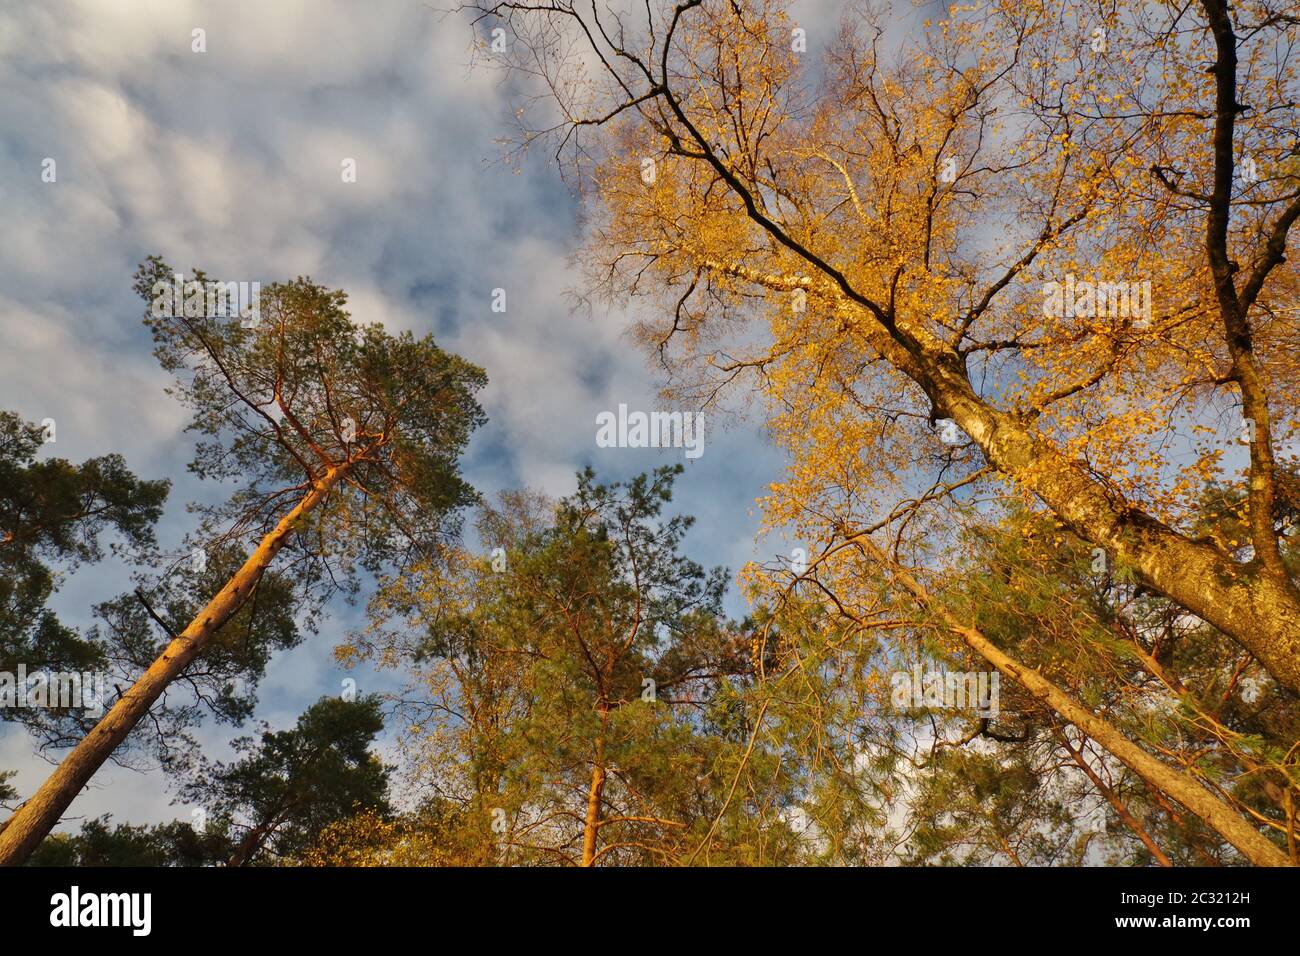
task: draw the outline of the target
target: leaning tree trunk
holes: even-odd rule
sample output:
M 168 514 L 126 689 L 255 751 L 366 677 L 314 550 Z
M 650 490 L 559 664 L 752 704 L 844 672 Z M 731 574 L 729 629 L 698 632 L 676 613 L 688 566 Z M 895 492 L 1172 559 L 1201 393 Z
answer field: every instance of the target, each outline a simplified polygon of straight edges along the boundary
M 1081 537 L 1107 549 L 1113 559 L 1133 569 L 1141 580 L 1229 636 L 1252 654 L 1280 685 L 1300 694 L 1300 592 L 1287 573 L 1238 564 L 1206 541 L 1192 540 L 1138 510 L 1117 505 L 1106 487 L 1014 416 L 991 407 L 976 395 L 957 359 L 949 355 L 931 354 L 927 391 L 973 439 L 996 469 L 1036 493 L 1066 525 Z
M 148 669 L 65 758 L 32 797 L 10 819 L 0 832 L 0 866 L 22 865 L 59 819 L 81 790 L 138 723 L 170 683 L 199 655 L 213 636 L 243 606 L 267 567 L 279 552 L 298 521 L 321 503 L 349 467 L 345 464 L 332 467 L 314 483 L 311 491 L 267 534 L 235 574 L 180 635 L 176 636 Z
M 987 639 L 978 629 L 961 624 L 949 611 L 932 600 L 927 590 L 911 575 L 888 559 L 873 542 L 860 538 L 856 542 L 880 564 L 889 567 L 895 577 L 922 605 L 936 612 L 950 631 L 955 634 L 973 651 L 1094 740 L 1147 783 L 1189 809 L 1238 850 L 1253 864 L 1261 866 L 1292 866 L 1290 858 L 1223 801 L 1207 790 L 1191 775 L 1168 766 L 1135 744 L 1110 723 L 1079 704 L 1036 670 L 1020 664 Z
M 241 841 L 225 865 L 229 868 L 246 866 L 254 854 L 258 852 L 272 833 L 279 821 L 273 817 L 252 828 Z

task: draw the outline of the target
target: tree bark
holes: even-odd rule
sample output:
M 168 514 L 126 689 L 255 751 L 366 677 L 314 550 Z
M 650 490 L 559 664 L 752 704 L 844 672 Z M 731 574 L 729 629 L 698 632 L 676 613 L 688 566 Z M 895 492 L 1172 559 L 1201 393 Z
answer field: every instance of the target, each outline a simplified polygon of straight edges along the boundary
M 273 832 L 280 821 L 278 812 L 277 815 L 266 820 L 251 829 L 236 848 L 226 865 L 228 867 L 244 867 L 253 855 L 260 850 L 263 845 Z
M 1013 413 L 999 409 L 975 391 L 961 355 L 917 323 L 896 320 L 853 289 L 846 278 L 763 216 L 750 215 L 833 281 L 817 291 L 857 319 L 857 328 L 872 347 L 923 390 L 934 409 L 956 422 L 974 442 L 992 468 L 1038 496 L 1064 524 L 1080 537 L 1106 549 L 1111 558 L 1133 569 L 1141 581 L 1223 632 L 1251 653 L 1279 684 L 1300 695 L 1300 592 L 1283 566 L 1269 558 L 1277 543 L 1266 538 L 1260 521 L 1271 525 L 1271 495 L 1259 490 L 1269 479 L 1271 452 L 1264 454 L 1268 431 L 1267 410 L 1248 400 L 1257 425 L 1253 444 L 1252 503 L 1257 559 L 1243 565 L 1205 540 L 1193 540 L 1118 498 L 1109 486 L 1033 429 L 1033 413 Z M 814 286 L 807 278 L 769 276 L 745 267 L 700 263 L 776 291 Z M 724 177 L 743 200 L 750 196 L 744 185 L 732 175 Z M 1250 381 L 1248 362 L 1242 377 Z
M 596 740 L 591 780 L 584 826 L 582 867 L 590 867 L 594 865 L 598 834 L 600 827 L 600 813 L 601 801 L 606 774 L 604 764 L 604 736 L 608 720 L 608 711 L 603 709 L 600 714 L 601 726 L 601 734 Z
M 283 546 L 298 520 L 318 506 L 349 468 L 347 463 L 329 468 L 313 485 L 311 491 L 267 534 L 237 572 L 180 635 L 175 638 L 147 670 L 67 756 L 31 798 L 10 819 L 0 834 L 0 866 L 22 865 L 59 819 L 81 790 L 138 723 L 170 683 L 199 655 L 211 638 L 243 606 L 262 575 Z
M 1112 558 L 1134 569 L 1139 578 L 1195 615 L 1215 626 L 1250 651 L 1281 685 L 1300 694 L 1300 594 L 1288 576 L 1272 573 L 1262 565 L 1242 566 L 1207 542 L 1191 540 L 1137 509 L 1120 504 L 1102 484 L 1011 415 L 992 408 L 974 393 L 955 354 L 946 360 L 932 354 L 925 364 L 938 369 L 932 378 L 921 383 L 931 397 L 975 441 L 995 468 L 1037 494 L 1067 526 L 1081 537 L 1107 549 Z

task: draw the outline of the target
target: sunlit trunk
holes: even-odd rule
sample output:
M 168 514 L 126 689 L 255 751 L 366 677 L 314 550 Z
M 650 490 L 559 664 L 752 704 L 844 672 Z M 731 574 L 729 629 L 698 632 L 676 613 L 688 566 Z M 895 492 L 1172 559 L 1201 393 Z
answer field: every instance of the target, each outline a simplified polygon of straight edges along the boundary
M 263 539 L 232 578 L 83 739 L 71 751 L 34 795 L 17 811 L 0 833 L 0 865 L 21 865 L 54 826 L 85 785 L 124 740 L 166 688 L 200 654 L 213 635 L 243 606 L 268 566 L 281 549 L 298 520 L 318 506 L 347 471 L 347 464 L 330 468 L 299 503 Z
M 930 390 L 933 398 L 972 437 L 994 467 L 1037 494 L 1065 524 L 1086 540 L 1106 548 L 1112 561 L 1134 569 L 1140 578 L 1250 651 L 1283 687 L 1300 694 L 1300 593 L 1288 576 L 1272 573 L 1264 566 L 1245 568 L 1207 542 L 1191 540 L 1141 513 L 1124 508 L 1101 483 L 1012 416 L 991 408 L 976 396 L 959 368 L 942 368 Z
M 1265 837 L 1230 806 L 1206 789 L 1191 775 L 1169 767 L 1134 743 L 1110 723 L 1076 702 L 1067 694 L 1036 671 L 1017 662 L 986 638 L 978 629 L 963 625 L 945 608 L 931 600 L 929 593 L 912 575 L 892 564 L 872 541 L 862 539 L 858 544 L 879 563 L 892 569 L 895 578 L 925 606 L 938 614 L 950 631 L 956 635 L 974 652 L 1024 688 L 1034 697 L 1081 730 L 1145 781 L 1187 808 L 1237 849 L 1253 864 L 1263 866 L 1288 866 L 1294 864 L 1286 854 Z

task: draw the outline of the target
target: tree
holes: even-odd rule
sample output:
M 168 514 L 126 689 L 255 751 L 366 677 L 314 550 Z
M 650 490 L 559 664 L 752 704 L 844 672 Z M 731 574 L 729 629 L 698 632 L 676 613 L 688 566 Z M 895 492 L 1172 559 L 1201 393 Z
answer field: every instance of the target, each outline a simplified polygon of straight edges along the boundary
M 229 854 L 230 845 L 226 834 L 210 830 L 196 831 L 191 824 L 179 821 L 152 825 L 111 824 L 111 814 L 86 821 L 77 834 L 53 834 L 39 845 L 24 865 L 61 867 L 78 866 L 140 867 L 208 866 L 224 862 Z
M 1224 841 L 1256 865 L 1295 863 L 1295 706 L 1285 690 L 1263 691 L 1252 681 L 1249 704 L 1241 700 L 1244 663 L 1223 654 L 1226 638 L 1137 584 L 1127 569 L 1102 567 L 1053 517 L 1013 508 L 998 522 L 971 508 L 964 516 L 962 563 L 942 573 L 905 570 L 866 540 L 812 557 L 801 575 L 779 566 L 753 573 L 758 590 L 823 606 L 879 642 L 828 651 L 840 660 L 823 686 L 807 691 L 800 680 L 780 680 L 771 694 L 834 714 L 827 701 L 857 702 L 852 738 L 861 761 L 884 773 L 876 788 L 890 787 L 910 824 L 906 861 L 972 862 L 997 858 L 1030 865 L 1082 859 L 1090 843 L 1168 863 L 1171 857 L 1238 859 Z M 920 711 L 871 699 L 870 687 L 890 675 L 912 681 L 913 665 L 959 675 L 991 664 L 1003 677 L 1000 709 L 983 714 L 973 702 L 938 700 Z M 1112 814 L 1133 839 L 1097 839 L 1091 826 Z M 798 647 L 798 671 L 807 671 L 811 654 Z
M 6 562 L 34 574 L 31 564 L 43 558 L 70 561 L 93 561 L 102 558 L 101 534 L 108 529 L 116 530 L 130 546 L 143 547 L 153 544 L 152 527 L 160 515 L 170 482 L 138 480 L 126 467 L 121 455 L 100 456 L 76 466 L 64 459 L 53 458 L 37 461 L 37 453 L 46 441 L 42 426 L 24 422 L 15 413 L 3 411 L 0 417 L 0 554 Z
M 327 833 L 357 818 L 384 821 L 392 816 L 387 797 L 388 769 L 369 750 L 383 725 L 377 697 L 351 701 L 323 697 L 300 716 L 295 727 L 281 732 L 266 730 L 257 738 L 238 738 L 233 746 L 244 755 L 232 764 L 210 763 L 197 755 L 188 764 L 189 781 L 180 797 L 196 807 L 195 823 L 180 821 L 151 825 L 111 824 L 110 815 L 84 822 L 78 834 L 55 834 L 43 841 L 25 864 L 33 866 L 239 866 L 278 862 L 297 856 Z
M 205 521 L 196 539 L 206 547 L 238 546 L 245 559 L 134 683 L 0 832 L 0 864 L 22 863 L 88 781 L 166 689 L 254 596 L 269 566 L 283 553 L 280 565 L 303 601 L 317 605 L 332 593 L 356 591 L 359 573 L 398 567 L 454 530 L 449 518 L 474 495 L 457 474 L 457 457 L 483 415 L 472 395 L 485 381 L 482 370 L 409 333 L 390 335 L 379 324 L 354 325 L 344 308 L 346 296 L 302 278 L 263 289 L 261 310 L 250 318 L 192 315 L 182 302 L 169 302 L 173 272 L 155 256 L 136 273 L 136 290 L 149 305 L 146 316 L 161 366 L 177 377 L 173 393 L 195 413 L 190 428 L 202 436 L 192 468 L 202 478 L 238 481 L 238 488 L 224 504 L 203 510 Z M 197 270 L 185 289 L 205 290 L 207 277 Z
M 725 785 L 740 759 L 751 714 L 742 692 L 753 673 L 745 627 L 729 623 L 720 612 L 726 574 L 706 570 L 681 553 L 690 517 L 662 515 L 681 465 L 619 483 L 599 483 L 590 468 L 579 474 L 576 493 L 555 504 L 525 493 L 505 494 L 499 507 L 482 509 L 478 528 L 486 554 L 448 553 L 443 561 L 389 583 L 372 604 L 372 625 L 342 652 L 347 659 L 362 657 L 414 666 L 420 684 L 401 696 L 410 728 L 403 748 L 425 791 L 425 819 L 383 836 L 396 856 L 422 826 L 436 829 L 438 853 L 454 860 L 519 864 L 660 865 L 686 862 L 700 844 L 716 842 L 712 821 L 723 816 L 722 857 L 768 863 L 793 857 L 797 842 L 778 812 L 793 800 L 795 778 L 767 748 L 750 756 L 750 785 L 744 797 L 725 809 Z M 325 858 L 356 855 L 341 832 Z
M 944 630 L 960 639 L 966 646 L 1102 747 L 1151 786 L 1181 803 L 1227 840 L 1254 864 L 1274 866 L 1291 865 L 1292 861 L 1250 822 L 1242 819 L 1228 803 L 1201 785 L 1192 774 L 1164 763 L 1123 734 L 1114 724 L 1074 698 L 1034 668 L 1026 666 L 997 647 L 980 629 L 960 621 L 948 610 L 935 602 L 927 589 L 914 575 L 890 561 L 883 553 L 864 542 L 864 547 L 923 610 L 936 614 Z
M 549 86 L 544 116 L 524 123 L 526 143 L 550 134 L 594 198 L 589 253 L 594 293 L 614 302 L 647 295 L 666 306 L 641 328 L 645 341 L 673 372 L 677 394 L 707 403 L 726 385 L 749 377 L 765 400 L 773 432 L 797 463 L 766 504 L 770 520 L 833 542 L 888 525 L 901 554 L 951 496 L 1014 492 L 1048 507 L 1069 530 L 1246 649 L 1290 692 L 1300 692 L 1300 592 L 1279 554 L 1278 449 L 1297 432 L 1298 367 L 1293 352 L 1300 275 L 1285 253 L 1300 206 L 1292 132 L 1300 125 L 1295 20 L 1268 1 L 1204 0 L 1188 10 L 1141 3 L 1048 5 L 1010 1 L 953 13 L 896 44 L 871 6 L 848 10 L 813 80 L 783 4 L 774 0 L 685 0 L 618 13 L 573 2 L 467 5 L 478 21 L 508 27 L 513 65 Z M 1243 560 L 1192 531 L 1195 488 L 1215 476 L 1245 493 L 1251 552 Z
M 492 842 L 483 837 L 481 831 L 469 817 L 476 811 L 447 802 L 432 801 L 411 812 L 386 816 L 370 810 L 364 810 L 326 826 L 297 861 L 305 866 L 400 867 L 484 866 L 495 863 Z
M 270 567 L 261 575 L 250 597 L 160 695 L 161 706 L 114 752 L 113 761 L 123 764 L 142 750 L 166 768 L 195 748 L 189 730 L 208 715 L 227 724 L 241 724 L 254 710 L 258 684 L 274 652 L 296 646 L 311 626 L 313 606 L 304 597 L 300 580 L 287 568 Z M 135 589 L 96 606 L 90 637 L 106 649 L 111 676 L 108 682 L 120 694 L 145 672 L 182 627 L 175 623 L 192 620 L 244 563 L 247 556 L 237 543 L 223 542 L 209 548 L 200 568 L 165 554 L 154 557 L 160 569 L 151 575 L 139 574 Z
M 37 458 L 46 438 L 43 429 L 6 410 L 0 413 L 0 671 L 13 674 L 21 662 L 29 671 L 84 672 L 101 669 L 106 658 L 104 645 L 63 625 L 47 605 L 56 588 L 58 572 L 103 559 L 105 534 L 116 534 L 115 548 L 122 546 L 138 555 L 154 546 L 153 527 L 161 514 L 170 482 L 139 480 L 129 471 L 121 455 L 104 455 L 76 465 L 62 458 Z M 68 730 L 71 714 L 14 707 L 0 708 L 3 718 L 21 720 L 55 741 Z
M 9 572 L 0 583 L 0 671 L 13 674 L 21 662 L 29 672 L 102 674 L 105 703 L 130 686 L 158 655 L 158 620 L 189 621 L 244 560 L 229 543 L 211 547 L 200 571 L 157 551 L 153 530 L 168 492 L 170 482 L 136 480 L 119 455 L 107 455 L 76 465 L 61 459 L 36 459 L 45 437 L 42 429 L 5 412 L 0 415 L 0 521 L 4 527 L 0 564 Z M 239 639 L 213 643 L 184 673 L 183 692 L 167 694 L 165 707 L 131 743 L 141 746 L 146 735 L 164 763 L 175 749 L 186 750 L 185 730 L 209 710 L 222 720 L 239 721 L 252 711 L 252 692 L 273 648 L 293 646 L 301 637 L 294 622 L 294 588 L 273 574 L 263 576 L 254 600 L 230 622 Z M 57 583 L 57 573 L 103 557 L 105 533 L 114 533 L 113 550 L 124 551 L 139 568 L 162 567 L 161 577 L 136 571 L 137 589 L 95 607 L 95 624 L 81 634 L 62 624 L 47 605 Z M 4 717 L 22 720 L 46 748 L 73 746 L 95 725 L 90 710 L 74 708 L 3 708 Z M 169 640 L 175 632 L 164 625 Z M 114 759 L 124 761 L 121 748 Z
M 324 829 L 363 811 L 388 817 L 388 769 L 369 751 L 383 725 L 378 698 L 368 697 L 353 701 L 325 697 L 304 712 L 293 729 L 277 732 L 266 730 L 259 739 L 241 738 L 233 745 L 244 756 L 230 765 L 197 760 L 190 771 L 191 782 L 181 790 L 182 799 L 202 806 L 227 835 L 229 853 L 223 862 L 232 867 L 296 856 L 305 850 Z
M 1250 824 L 1271 834 L 1297 863 L 1295 803 L 1300 791 L 1293 745 L 1300 725 L 1297 702 L 1222 634 L 1138 583 L 1129 569 L 1107 565 L 1078 544 L 1050 517 L 1015 510 L 998 525 L 980 524 L 969 531 L 970 557 L 944 587 L 946 601 L 1000 647 L 1063 686 L 1149 751 L 1186 770 Z M 1218 846 L 1222 838 L 1173 807 L 1177 792 L 1153 790 L 1084 735 L 1068 728 L 1032 698 L 1017 699 L 1019 748 L 1040 751 L 1042 766 L 1056 764 L 1077 775 L 1080 770 L 1113 811 L 1153 858 L 1194 863 L 1233 857 Z M 1242 513 L 1245 502 L 1212 485 L 1203 492 L 1200 511 L 1221 530 L 1233 530 L 1224 512 Z M 1281 552 L 1288 567 L 1300 562 L 1300 551 L 1289 540 Z M 1248 540 L 1248 530 L 1237 523 L 1235 540 Z M 1060 781 L 1061 773 L 1045 772 L 1043 778 Z

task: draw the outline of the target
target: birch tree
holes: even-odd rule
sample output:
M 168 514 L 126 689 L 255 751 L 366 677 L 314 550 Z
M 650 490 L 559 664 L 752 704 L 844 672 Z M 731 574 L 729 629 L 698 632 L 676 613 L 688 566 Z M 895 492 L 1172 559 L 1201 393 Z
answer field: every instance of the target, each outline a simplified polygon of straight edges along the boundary
M 748 386 L 758 393 L 775 436 L 796 463 L 766 504 L 771 523 L 842 541 L 897 513 L 894 507 L 931 488 L 923 513 L 952 495 L 1011 492 L 1052 511 L 1070 531 L 1248 650 L 1284 688 L 1300 693 L 1300 592 L 1280 556 L 1279 463 L 1296 435 L 1298 276 L 1288 251 L 1299 210 L 1297 20 L 1278 3 L 1207 0 L 1191 5 L 998 2 L 903 26 L 902 9 L 855 3 L 839 21 L 795 22 L 779 0 L 691 0 L 611 8 L 574 0 L 519 2 L 467 6 L 480 28 L 502 26 L 512 38 L 501 58 L 547 94 L 523 111 L 522 144 L 553 149 L 590 199 L 590 294 L 617 305 L 648 301 L 639 333 L 677 393 L 706 405 Z M 1249 553 L 1227 552 L 1211 528 L 1195 533 L 1195 494 L 1212 477 L 1244 491 Z M 912 542 L 927 523 L 909 518 L 897 544 Z

